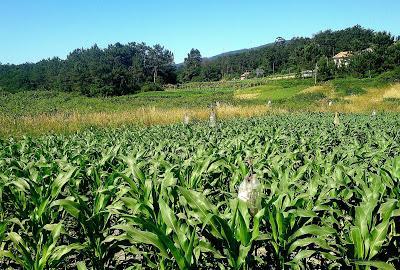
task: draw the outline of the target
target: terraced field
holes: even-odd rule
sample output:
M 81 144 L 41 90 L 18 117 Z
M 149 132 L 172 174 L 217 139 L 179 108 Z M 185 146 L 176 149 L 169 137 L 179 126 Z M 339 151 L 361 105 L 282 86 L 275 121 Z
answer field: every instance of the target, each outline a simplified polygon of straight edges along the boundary
M 332 113 L 302 113 L 223 121 L 211 129 L 205 121 L 187 126 L 180 124 L 165 126 L 96 129 L 92 128 L 70 135 L 51 135 L 0 140 L 0 269 L 293 269 L 400 269 L 400 263 L 400 119 L 397 114 L 359 115 L 340 115 L 340 125 L 334 127 Z

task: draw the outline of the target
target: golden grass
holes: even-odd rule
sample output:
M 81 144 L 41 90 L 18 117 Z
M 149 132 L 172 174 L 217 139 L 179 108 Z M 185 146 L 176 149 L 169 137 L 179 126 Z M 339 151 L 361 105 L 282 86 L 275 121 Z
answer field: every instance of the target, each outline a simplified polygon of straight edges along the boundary
M 394 96 L 395 90 L 400 88 L 400 84 L 391 85 L 383 88 L 374 88 L 367 90 L 367 94 L 351 96 L 344 98 L 349 103 L 345 104 L 341 104 L 342 111 L 347 112 L 370 112 L 374 110 L 377 111 L 393 111 L 397 112 L 400 111 L 400 106 L 393 104 L 388 104 L 384 103 L 384 98 L 390 95 Z
M 323 85 L 319 85 L 315 86 L 309 87 L 301 91 L 300 93 L 324 93 L 330 90 L 327 86 Z
M 304 90 L 305 93 L 322 92 L 326 94 L 328 98 L 319 101 L 311 106 L 309 110 L 321 112 L 332 112 L 355 113 L 370 113 L 373 111 L 385 111 L 400 112 L 400 105 L 385 103 L 384 98 L 397 98 L 400 94 L 400 84 L 394 84 L 389 86 L 378 88 L 369 88 L 365 94 L 359 95 L 349 96 L 342 98 L 342 101 L 334 102 L 332 106 L 328 106 L 328 101 L 337 97 L 332 86 L 328 85 L 311 87 Z
M 257 99 L 260 95 L 260 93 L 248 93 L 246 94 L 236 94 L 235 93 L 234 98 L 244 100 L 248 100 Z
M 383 98 L 391 98 L 400 99 L 400 84 L 394 84 L 396 85 L 391 85 L 385 92 L 383 95 Z
M 137 109 L 124 111 L 123 112 L 91 113 L 84 114 L 78 113 L 48 115 L 44 114 L 35 116 L 26 116 L 15 118 L 4 116 L 0 116 L 0 136 L 8 137 L 9 136 L 19 136 L 27 134 L 34 135 L 38 135 L 51 132 L 60 133 L 68 133 L 77 131 L 83 128 L 92 126 L 99 127 L 118 127 L 124 125 L 135 124 L 147 126 L 154 125 L 162 125 L 182 122 L 185 112 L 189 114 L 191 120 L 207 120 L 209 116 L 210 110 L 206 108 L 200 108 L 186 109 L 182 108 L 164 109 L 153 107 L 145 107 Z M 224 119 L 234 117 L 249 117 L 262 115 L 273 111 L 265 105 L 247 106 L 231 106 L 223 104 L 216 109 L 219 118 Z M 279 109 L 274 109 L 273 112 L 277 113 L 286 111 Z

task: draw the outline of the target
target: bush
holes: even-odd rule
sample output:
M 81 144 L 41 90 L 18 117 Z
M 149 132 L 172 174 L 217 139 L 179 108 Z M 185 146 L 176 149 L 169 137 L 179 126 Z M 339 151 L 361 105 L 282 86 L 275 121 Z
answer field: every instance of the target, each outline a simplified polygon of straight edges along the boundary
M 391 104 L 400 105 L 400 98 L 384 98 L 384 100 L 383 98 L 384 102 L 391 103 Z
M 396 82 L 400 82 L 400 67 L 398 67 L 393 70 L 386 72 L 382 74 L 378 77 L 381 82 L 386 83 Z
M 292 98 L 294 101 L 301 102 L 299 101 L 307 102 L 311 102 L 321 100 L 327 97 L 326 96 L 324 93 L 301 93 L 296 95 Z
M 342 78 L 344 79 L 337 79 L 333 81 L 333 84 L 336 92 L 339 93 L 344 96 L 353 95 L 358 95 L 366 93 L 366 89 L 364 88 L 371 87 L 375 87 L 374 80 L 368 79 Z
M 164 90 L 161 85 L 154 83 L 145 83 L 141 88 L 141 92 L 145 92 L 158 91 L 164 91 Z
M 343 89 L 343 93 L 346 95 L 358 95 L 366 93 L 366 90 L 363 88 L 359 86 L 349 86 L 351 87 L 347 87 Z

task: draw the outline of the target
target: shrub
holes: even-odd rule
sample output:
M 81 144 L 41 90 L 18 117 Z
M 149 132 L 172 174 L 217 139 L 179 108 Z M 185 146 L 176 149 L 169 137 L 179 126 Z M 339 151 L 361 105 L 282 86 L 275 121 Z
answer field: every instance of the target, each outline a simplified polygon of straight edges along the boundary
M 398 105 L 400 105 L 400 98 L 384 98 L 384 102 L 390 103 Z
M 141 92 L 145 92 L 158 91 L 164 91 L 164 90 L 161 85 L 154 83 L 145 83 L 141 88 Z
M 395 68 L 395 69 L 384 73 L 379 76 L 379 80 L 384 83 L 399 82 L 400 82 L 400 67 Z
M 359 86 L 349 86 L 351 87 L 347 87 L 343 89 L 345 91 L 343 91 L 345 95 L 356 95 L 363 94 L 367 91 L 365 89 Z
M 335 86 L 335 91 L 345 96 L 352 95 L 357 95 L 366 93 L 366 87 L 372 87 L 377 86 L 372 82 L 371 84 L 371 80 L 367 79 L 359 80 L 361 79 L 348 78 L 344 78 L 342 79 L 338 79 L 333 82 L 334 88 Z
M 323 93 L 302 93 L 295 95 L 292 99 L 295 101 L 301 101 L 308 102 L 317 101 L 326 98 L 326 95 Z

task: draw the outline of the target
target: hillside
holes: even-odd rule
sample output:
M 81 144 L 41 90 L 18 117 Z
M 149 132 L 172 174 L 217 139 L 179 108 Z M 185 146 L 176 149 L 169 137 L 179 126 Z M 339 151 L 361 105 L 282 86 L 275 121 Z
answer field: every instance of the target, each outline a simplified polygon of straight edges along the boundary
M 203 57 L 204 61 L 213 61 L 218 59 L 222 57 L 226 57 L 228 56 L 235 55 L 251 51 L 256 50 L 272 46 L 276 43 L 269 43 L 267 44 L 266 44 L 250 48 L 246 48 L 232 51 L 225 52 L 209 57 Z
M 226 80 L 237 78 L 246 71 L 250 71 L 254 77 L 257 69 L 263 75 L 282 74 L 314 69 L 316 64 L 323 70 L 321 80 L 328 80 L 339 76 L 348 75 L 361 78 L 379 74 L 392 69 L 400 64 L 400 42 L 396 43 L 400 38 L 384 31 L 376 31 L 356 25 L 356 26 L 337 31 L 327 30 L 319 32 L 310 37 L 297 37 L 285 42 L 272 43 L 257 47 L 220 54 L 206 59 L 202 62 L 187 62 L 184 68 L 180 68 L 180 78 L 184 81 L 212 81 L 222 79 Z M 354 51 L 353 60 L 349 66 L 339 68 L 334 65 L 332 57 L 342 51 Z M 358 54 L 363 51 L 368 53 Z

